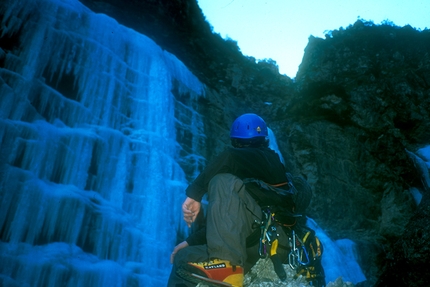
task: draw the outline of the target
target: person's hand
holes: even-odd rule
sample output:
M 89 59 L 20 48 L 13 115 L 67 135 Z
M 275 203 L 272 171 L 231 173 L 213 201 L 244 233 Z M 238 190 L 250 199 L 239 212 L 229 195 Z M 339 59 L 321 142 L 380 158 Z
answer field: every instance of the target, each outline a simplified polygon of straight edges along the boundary
M 184 248 L 189 246 L 187 242 L 188 241 L 184 241 L 180 243 L 173 249 L 173 251 L 170 256 L 170 262 L 172 265 L 174 261 L 174 257 L 178 251 Z
M 201 203 L 191 198 L 187 197 L 182 206 L 183 216 L 184 214 L 184 220 L 187 224 L 188 227 L 191 227 L 191 222 L 192 224 L 195 220 L 200 210 L 201 204 Z

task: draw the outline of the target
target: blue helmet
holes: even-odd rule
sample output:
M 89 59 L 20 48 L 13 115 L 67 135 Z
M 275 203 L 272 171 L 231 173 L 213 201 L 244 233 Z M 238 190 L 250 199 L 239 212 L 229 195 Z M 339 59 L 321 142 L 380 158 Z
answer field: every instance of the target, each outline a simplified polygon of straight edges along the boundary
M 234 122 L 231 128 L 230 135 L 231 138 L 244 139 L 249 139 L 257 137 L 268 137 L 268 129 L 266 124 L 262 118 L 255 114 L 249 113 L 248 114 L 244 114 L 238 117 Z

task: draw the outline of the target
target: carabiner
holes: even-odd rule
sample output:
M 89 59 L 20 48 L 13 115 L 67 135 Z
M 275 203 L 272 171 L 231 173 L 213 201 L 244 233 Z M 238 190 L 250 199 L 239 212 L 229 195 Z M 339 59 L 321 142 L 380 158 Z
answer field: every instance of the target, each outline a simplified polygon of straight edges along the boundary
M 298 266 L 296 258 L 296 255 L 292 250 L 289 254 L 288 259 L 289 261 L 289 265 L 292 269 L 296 269 L 297 265 Z
M 295 232 L 296 231 L 292 230 L 292 238 L 290 238 L 290 246 L 291 250 L 288 257 L 289 261 L 289 264 L 292 269 L 295 269 L 298 265 L 298 257 L 299 253 L 297 253 L 298 249 L 296 247 L 296 241 L 295 236 L 296 238 Z
M 309 264 L 310 262 L 309 256 L 307 251 L 305 247 L 306 246 L 302 246 L 303 252 L 305 254 L 307 262 L 303 262 L 300 260 L 301 256 L 298 256 L 298 259 L 297 259 L 299 263 L 303 266 L 305 266 Z

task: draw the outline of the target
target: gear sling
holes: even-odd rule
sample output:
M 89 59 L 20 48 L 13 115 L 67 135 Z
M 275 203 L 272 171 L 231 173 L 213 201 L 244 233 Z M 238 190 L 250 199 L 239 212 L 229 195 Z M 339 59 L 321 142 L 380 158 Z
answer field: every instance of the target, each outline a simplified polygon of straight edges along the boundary
M 301 177 L 293 177 L 291 174 L 287 173 L 288 182 L 277 185 L 270 185 L 258 179 L 249 178 L 243 180 L 248 192 L 255 199 L 262 209 L 263 218 L 261 222 L 256 221 L 253 226 L 257 230 L 247 238 L 247 246 L 252 246 L 258 241 L 259 246 L 258 251 L 260 258 L 265 258 L 270 257 L 273 263 L 275 271 L 278 276 L 282 281 L 286 281 L 286 274 L 282 264 L 287 264 L 296 271 L 295 277 L 302 275 L 314 286 L 325 287 L 325 280 L 324 271 L 321 264 L 321 258 L 323 251 L 323 246 L 314 231 L 299 222 L 311 200 L 312 192 L 310 187 L 306 181 Z M 279 243 L 277 230 L 278 228 L 282 228 L 288 237 L 288 247 Z M 288 249 L 288 258 L 281 258 L 277 252 L 278 248 Z

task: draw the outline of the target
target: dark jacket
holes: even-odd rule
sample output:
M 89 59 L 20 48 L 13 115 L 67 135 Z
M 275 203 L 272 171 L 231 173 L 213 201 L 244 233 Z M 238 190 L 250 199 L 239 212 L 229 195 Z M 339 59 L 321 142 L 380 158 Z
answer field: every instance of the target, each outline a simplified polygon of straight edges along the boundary
M 199 175 L 195 180 L 186 190 L 186 195 L 191 198 L 200 202 L 203 196 L 207 191 L 210 180 L 216 175 L 222 173 L 230 173 L 242 179 L 247 178 L 256 178 L 273 185 L 283 183 L 287 181 L 285 169 L 277 153 L 269 148 L 228 148 L 213 160 Z
M 210 180 L 216 175 L 222 173 L 230 173 L 242 179 L 249 178 L 254 178 L 262 180 L 267 183 L 274 185 L 284 183 L 287 181 L 285 168 L 276 152 L 269 148 L 233 148 L 228 148 L 213 160 L 199 175 L 192 184 L 190 184 L 186 190 L 186 195 L 191 198 L 200 202 L 207 191 Z M 204 244 L 206 239 L 204 233 L 206 229 L 202 229 L 193 234 L 186 240 L 189 245 L 195 245 Z

